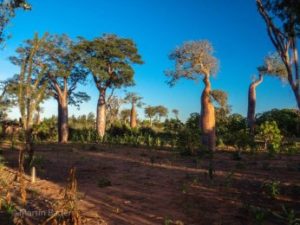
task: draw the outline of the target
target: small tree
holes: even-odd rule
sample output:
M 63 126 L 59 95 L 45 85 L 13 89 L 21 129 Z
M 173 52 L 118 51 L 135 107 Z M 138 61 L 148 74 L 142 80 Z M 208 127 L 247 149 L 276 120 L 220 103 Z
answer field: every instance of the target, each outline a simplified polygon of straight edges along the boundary
M 30 163 L 33 157 L 34 152 L 32 146 L 33 143 L 32 138 L 34 112 L 37 110 L 41 102 L 43 101 L 47 85 L 45 78 L 45 74 L 47 73 L 48 69 L 46 65 L 40 63 L 39 57 L 40 51 L 44 46 L 47 35 L 45 35 L 40 39 L 36 33 L 33 40 L 26 41 L 26 46 L 18 49 L 19 57 L 10 57 L 11 61 L 16 65 L 22 66 L 21 67 L 20 75 L 19 73 L 16 77 L 17 83 L 17 91 L 16 95 L 19 108 L 21 116 L 22 126 L 24 130 L 25 134 L 25 149 L 29 156 L 28 159 L 28 163 Z
M 130 119 L 131 115 L 131 111 L 133 110 L 127 109 L 123 109 L 120 113 L 121 120 L 124 121 L 125 124 L 127 124 Z
M 82 39 L 80 46 L 82 53 L 82 60 L 83 64 L 92 73 L 94 81 L 99 92 L 99 95 L 97 107 L 97 131 L 99 136 L 103 137 L 105 133 L 106 123 L 106 95 L 107 89 L 114 89 L 134 85 L 134 71 L 131 64 L 141 64 L 143 63 L 134 42 L 130 39 L 120 38 L 115 35 L 105 35 L 90 41 Z
M 155 107 L 156 113 L 158 115 L 159 121 L 160 121 L 162 117 L 167 117 L 168 113 L 168 109 L 165 107 L 161 105 Z
M 280 131 L 275 121 L 266 121 L 265 123 L 261 124 L 259 128 L 259 132 L 257 136 L 258 139 L 262 139 L 264 142 L 264 148 L 265 150 L 269 150 L 270 153 L 278 152 L 280 149 L 282 138 L 281 132 Z
M 144 110 L 144 112 L 146 116 L 147 118 L 148 116 L 150 123 L 151 128 L 152 126 L 152 121 L 153 117 L 157 114 L 157 111 L 155 107 L 151 106 L 147 106 Z
M 129 94 L 128 92 L 124 99 L 126 103 L 130 103 L 131 104 L 130 121 L 130 126 L 131 128 L 135 128 L 137 125 L 137 116 L 136 107 L 140 107 L 144 104 L 141 102 L 142 98 L 143 97 L 138 96 L 138 94 L 130 92 Z
M 248 92 L 248 108 L 247 119 L 248 127 L 250 128 L 250 132 L 252 135 L 254 134 L 255 124 L 256 99 L 256 87 L 263 82 L 263 77 L 266 75 L 278 77 L 283 80 L 287 80 L 287 72 L 285 67 L 281 59 L 277 53 L 267 56 L 265 59 L 264 65 L 258 67 L 259 77 L 260 78 L 256 79 L 250 84 Z
M 174 115 L 177 121 L 178 119 L 179 121 L 179 110 L 175 109 L 173 109 L 172 112 Z
M 203 80 L 205 87 L 202 93 L 201 98 L 201 119 L 200 123 L 202 132 L 202 144 L 207 147 L 211 151 L 215 150 L 216 135 L 215 134 L 215 110 L 213 105 L 211 101 L 211 86 L 210 79 L 211 75 L 216 74 L 218 66 L 217 59 L 212 56 L 213 50 L 212 45 L 207 41 L 193 41 L 184 43 L 181 47 L 176 48 L 170 55 L 170 59 L 175 61 L 175 71 L 167 71 L 166 75 L 171 78 L 169 83 L 172 87 L 180 78 L 184 78 L 192 80 L 198 80 L 199 75 L 204 76 Z

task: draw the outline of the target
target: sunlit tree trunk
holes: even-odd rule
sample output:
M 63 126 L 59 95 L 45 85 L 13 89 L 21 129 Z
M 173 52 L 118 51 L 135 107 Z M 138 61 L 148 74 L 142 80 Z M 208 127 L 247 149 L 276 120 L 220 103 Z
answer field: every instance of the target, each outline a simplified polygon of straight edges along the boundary
M 200 123 L 202 132 L 202 144 L 208 148 L 208 150 L 213 151 L 211 152 L 215 151 L 216 134 L 215 133 L 215 110 L 210 98 L 211 86 L 208 75 L 206 75 L 203 80 L 205 87 L 202 93 L 201 100 L 201 119 Z
M 135 128 L 137 124 L 136 119 L 136 109 L 134 103 L 132 106 L 130 120 L 130 126 L 131 128 Z
M 69 134 L 68 117 L 68 99 L 66 93 L 64 96 L 60 97 L 60 98 L 58 101 L 58 130 L 59 142 L 62 143 L 67 143 L 68 141 Z
M 105 134 L 106 122 L 106 100 L 105 102 L 106 94 L 106 89 L 101 88 L 100 91 L 100 93 L 97 105 L 97 116 L 96 120 L 97 132 L 100 137 L 103 138 Z
M 253 134 L 255 129 L 255 121 L 256 103 L 256 87 L 263 82 L 263 78 L 262 74 L 260 74 L 258 79 L 252 82 L 249 87 L 248 94 L 248 107 L 247 120 L 248 126 L 250 129 L 250 133 Z

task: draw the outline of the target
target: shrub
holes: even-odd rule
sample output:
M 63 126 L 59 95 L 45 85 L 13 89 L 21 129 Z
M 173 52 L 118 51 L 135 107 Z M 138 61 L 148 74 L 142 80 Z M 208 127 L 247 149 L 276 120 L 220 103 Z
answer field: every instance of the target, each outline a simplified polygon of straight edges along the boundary
M 201 148 L 201 138 L 200 131 L 192 129 L 186 128 L 179 132 L 177 142 L 177 147 L 182 154 L 193 155 L 195 155 Z
M 266 194 L 272 198 L 276 198 L 280 193 L 280 181 L 273 181 L 269 182 L 267 182 L 263 185 L 264 191 L 265 189 Z
M 260 125 L 259 127 L 259 131 L 256 137 L 264 142 L 264 149 L 269 151 L 269 153 L 274 154 L 272 153 L 277 153 L 281 150 L 280 149 L 282 138 L 282 136 L 280 131 L 275 121 L 266 121 L 266 122 Z

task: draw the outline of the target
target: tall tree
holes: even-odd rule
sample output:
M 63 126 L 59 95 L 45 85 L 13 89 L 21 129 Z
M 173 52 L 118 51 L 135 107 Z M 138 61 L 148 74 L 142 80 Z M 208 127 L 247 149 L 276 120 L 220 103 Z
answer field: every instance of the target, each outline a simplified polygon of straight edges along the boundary
M 256 0 L 258 10 L 263 19 L 267 26 L 267 31 L 270 39 L 280 56 L 286 68 L 287 72 L 287 76 L 289 84 L 294 94 L 299 110 L 300 108 L 300 75 L 299 68 L 298 49 L 297 42 L 299 38 L 300 32 L 300 1 L 294 0 Z
M 79 107 L 79 104 L 85 101 L 89 100 L 89 96 L 84 92 L 76 92 L 76 89 L 79 84 L 85 84 L 86 78 L 88 73 L 86 69 L 80 64 L 80 58 L 79 51 L 75 44 L 68 36 L 64 35 L 52 35 L 47 38 L 47 47 L 45 51 L 45 63 L 47 63 L 49 70 L 47 77 L 49 80 L 49 88 L 53 96 L 57 100 L 58 106 L 58 138 L 60 143 L 67 143 L 69 134 L 68 115 L 68 105 L 70 104 Z
M 255 79 L 250 85 L 248 91 L 248 107 L 247 120 L 248 126 L 250 129 L 250 134 L 254 134 L 255 127 L 255 123 L 256 101 L 256 87 L 262 83 L 263 81 L 263 77 L 266 75 L 278 77 L 283 80 L 287 80 L 287 70 L 280 57 L 277 53 L 270 55 L 266 57 L 264 61 L 264 65 L 258 67 L 258 71 L 259 75 L 258 79 Z
M 19 108 L 21 116 L 22 126 L 24 130 L 25 134 L 25 142 L 26 146 L 25 149 L 29 156 L 28 159 L 28 163 L 30 163 L 33 157 L 32 138 L 34 112 L 37 110 L 40 104 L 44 99 L 47 83 L 45 78 L 45 74 L 47 73 L 48 69 L 47 65 L 41 63 L 39 56 L 41 50 L 45 44 L 46 34 L 40 39 L 36 33 L 33 40 L 28 40 L 25 45 L 25 47 L 21 47 L 17 49 L 18 57 L 12 57 L 10 58 L 13 64 L 20 66 L 21 68 L 20 74 L 16 76 L 17 91 L 16 95 Z
M 138 96 L 138 94 L 131 92 L 130 92 L 126 94 L 125 99 L 124 99 L 126 103 L 130 103 L 131 105 L 130 122 L 130 126 L 131 128 L 135 128 L 137 125 L 137 116 L 136 107 L 141 107 L 143 104 L 141 100 L 142 100 L 142 97 Z
M 141 64 L 143 63 L 134 42 L 130 39 L 120 38 L 115 35 L 105 35 L 90 41 L 82 39 L 81 44 L 83 64 L 87 67 L 92 74 L 94 81 L 99 92 L 99 95 L 97 107 L 97 131 L 99 136 L 103 137 L 105 133 L 106 123 L 106 95 L 107 89 L 114 89 L 134 85 L 134 69 L 132 68 L 132 64 Z
M 11 18 L 12 18 L 16 15 L 15 14 L 16 9 L 21 8 L 25 10 L 30 10 L 31 8 L 30 4 L 27 1 L 23 0 L 1 0 L 0 5 L 0 44 L 2 44 L 6 38 L 7 36 L 5 33 L 5 29 L 9 22 Z
M 172 87 L 180 78 L 184 78 L 192 80 L 198 80 L 200 75 L 204 76 L 203 81 L 205 86 L 201 96 L 201 117 L 200 122 L 202 133 L 202 144 L 208 148 L 208 150 L 213 151 L 215 150 L 216 137 L 215 130 L 215 110 L 211 100 L 211 88 L 210 77 L 216 73 L 218 68 L 218 64 L 217 60 L 213 55 L 213 48 L 209 41 L 203 40 L 205 41 L 193 41 L 184 43 L 181 47 L 176 48 L 169 56 L 170 60 L 175 60 L 175 70 L 167 71 L 166 74 L 170 79 L 169 83 Z

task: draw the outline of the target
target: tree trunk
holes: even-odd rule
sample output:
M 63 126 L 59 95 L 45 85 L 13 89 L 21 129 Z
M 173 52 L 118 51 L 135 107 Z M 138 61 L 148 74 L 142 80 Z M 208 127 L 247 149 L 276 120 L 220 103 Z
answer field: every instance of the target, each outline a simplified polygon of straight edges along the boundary
M 211 86 L 208 75 L 207 74 L 203 80 L 205 87 L 202 93 L 201 100 L 201 121 L 200 121 L 202 133 L 202 144 L 208 148 L 211 152 L 215 151 L 216 144 L 215 123 L 215 110 L 213 105 L 210 99 Z
M 105 134 L 106 122 L 106 100 L 105 102 L 106 89 L 102 89 L 101 88 L 100 93 L 97 106 L 97 118 L 96 120 L 97 132 L 100 137 L 103 138 Z
M 69 132 L 68 121 L 68 98 L 66 93 L 65 95 L 60 97 L 58 101 L 58 129 L 59 143 L 67 143 L 68 141 Z
M 31 127 L 27 127 L 27 129 L 25 131 L 25 150 L 28 155 L 28 158 L 26 162 L 26 167 L 28 168 L 30 165 L 33 159 L 34 153 L 33 144 L 32 135 L 32 131 L 33 131 Z
M 255 121 L 256 103 L 256 88 L 263 80 L 263 76 L 260 74 L 258 79 L 252 82 L 249 87 L 248 94 L 248 107 L 247 120 L 248 126 L 250 129 L 250 133 L 253 134 L 254 134 L 255 128 Z
M 132 105 L 131 113 L 130 120 L 130 126 L 131 128 L 135 128 L 137 124 L 136 119 L 136 112 L 135 105 Z

